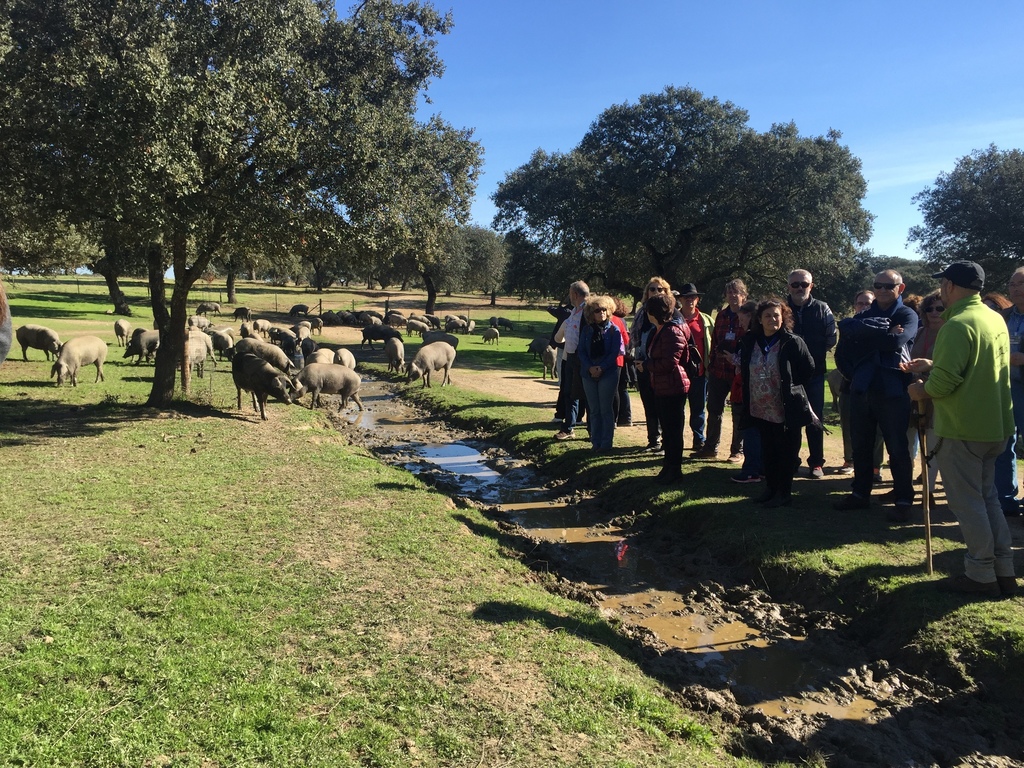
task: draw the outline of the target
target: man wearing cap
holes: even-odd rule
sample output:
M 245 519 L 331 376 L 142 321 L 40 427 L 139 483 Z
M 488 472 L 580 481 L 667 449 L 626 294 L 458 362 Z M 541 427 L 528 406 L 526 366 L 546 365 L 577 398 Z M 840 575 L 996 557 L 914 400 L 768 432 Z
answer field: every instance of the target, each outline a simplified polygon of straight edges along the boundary
M 837 339 L 835 318 L 828 304 L 812 297 L 813 279 L 809 271 L 801 269 L 791 271 L 787 282 L 789 307 L 792 311 L 794 323 L 793 333 L 803 339 L 814 361 L 815 369 L 811 379 L 805 384 L 809 405 L 818 418 L 806 426 L 806 435 L 809 453 L 807 461 L 811 478 L 820 479 L 824 476 L 824 433 L 821 424 L 825 400 L 826 358 L 829 350 L 835 346 Z
M 945 590 L 982 596 L 1010 596 L 1016 592 L 1011 535 L 994 484 L 995 464 L 1014 429 L 1010 384 L 1010 349 L 1008 329 L 1003 319 L 983 304 L 979 294 L 984 285 L 984 270 L 973 261 L 956 262 L 932 277 L 939 278 L 945 321 L 936 338 L 933 360 L 915 359 L 903 366 L 914 373 L 930 373 L 927 381 L 910 384 L 909 395 L 915 402 L 932 398 L 934 409 L 934 430 L 939 439 L 935 452 L 950 508 L 958 520 L 967 549 L 964 574 L 946 579 L 942 584 Z
M 839 344 L 835 358 L 837 366 L 850 383 L 850 414 L 854 468 L 853 492 L 833 505 L 838 510 L 869 509 L 872 484 L 874 480 L 873 460 L 876 431 L 880 430 L 890 457 L 890 467 L 893 477 L 892 499 L 897 507 L 887 517 L 893 522 L 909 522 L 914 495 L 907 429 L 911 414 L 911 402 L 906 389 L 912 377 L 900 366 L 910 361 L 910 350 L 919 326 L 919 318 L 916 312 L 902 304 L 902 295 L 906 287 L 900 275 L 893 270 L 884 270 L 875 276 L 873 286 L 875 298 L 868 309 L 839 323 Z
M 688 326 L 702 362 L 697 377 L 690 377 L 690 387 L 687 397 L 687 404 L 690 409 L 689 424 L 693 437 L 694 458 L 714 458 L 714 451 L 709 456 L 705 449 L 705 434 L 707 390 L 706 363 L 711 346 L 711 337 L 713 325 L 710 316 L 699 311 L 698 306 L 701 294 L 694 283 L 685 283 L 680 287 L 678 298 L 679 304 L 678 308 L 685 324 Z

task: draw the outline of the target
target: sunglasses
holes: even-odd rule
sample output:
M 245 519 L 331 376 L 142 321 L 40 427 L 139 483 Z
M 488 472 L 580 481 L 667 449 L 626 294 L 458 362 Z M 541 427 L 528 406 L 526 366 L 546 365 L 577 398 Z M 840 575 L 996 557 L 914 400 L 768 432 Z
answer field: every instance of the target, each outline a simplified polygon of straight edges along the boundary
M 929 307 L 924 310 L 927 313 L 940 313 L 944 311 L 944 306 L 936 306 L 934 305 Z
M 663 292 L 666 290 L 662 287 L 656 286 L 649 286 L 647 289 L 648 292 Z
M 875 282 L 872 287 L 876 290 L 881 290 L 894 291 L 897 287 L 898 284 L 894 283 L 883 283 Z
M 793 282 L 789 284 L 791 288 L 800 289 L 804 289 L 809 287 L 810 283 L 800 281 L 802 282 Z

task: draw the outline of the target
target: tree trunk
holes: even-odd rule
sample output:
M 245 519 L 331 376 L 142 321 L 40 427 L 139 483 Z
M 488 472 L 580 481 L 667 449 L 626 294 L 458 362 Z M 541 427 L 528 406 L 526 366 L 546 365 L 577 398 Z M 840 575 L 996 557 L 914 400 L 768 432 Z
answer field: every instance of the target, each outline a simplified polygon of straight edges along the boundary
M 425 308 L 425 314 L 434 314 L 435 307 L 437 299 L 437 289 L 431 276 L 426 272 L 421 272 L 427 294 L 427 300 Z
M 92 266 L 94 270 L 103 276 L 106 284 L 111 301 L 114 307 L 114 314 L 126 316 L 133 316 L 133 312 L 127 303 L 127 299 L 119 285 L 119 276 L 112 266 L 101 262 Z
M 490 298 L 490 306 L 492 307 L 496 307 L 496 289 L 491 291 Z
M 236 285 L 236 272 L 233 260 L 229 260 L 227 265 L 226 276 L 226 281 L 227 303 L 233 305 L 237 304 Z
M 169 314 L 166 307 L 163 273 L 164 269 L 159 249 L 151 250 L 149 258 L 149 274 L 151 295 L 153 299 L 154 316 L 161 333 L 161 340 L 156 359 L 153 386 L 147 405 L 154 407 L 165 407 L 173 401 L 175 374 L 178 364 L 187 365 L 184 359 L 188 295 L 191 288 L 209 264 L 213 251 L 222 241 L 222 235 L 213 234 L 201 254 L 197 254 L 191 268 L 187 263 L 187 252 L 188 238 L 184 229 L 180 228 L 171 233 L 172 263 L 175 276 Z

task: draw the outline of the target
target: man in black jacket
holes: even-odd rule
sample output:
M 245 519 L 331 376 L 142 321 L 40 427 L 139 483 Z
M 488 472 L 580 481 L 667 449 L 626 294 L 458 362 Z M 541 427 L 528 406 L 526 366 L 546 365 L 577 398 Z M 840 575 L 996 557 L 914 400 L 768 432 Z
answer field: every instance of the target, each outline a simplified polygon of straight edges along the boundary
M 814 423 L 807 425 L 806 434 L 809 453 L 807 461 L 812 478 L 819 479 L 823 477 L 824 454 L 823 433 L 820 420 L 823 416 L 825 396 L 826 358 L 828 351 L 835 346 L 837 339 L 835 318 L 828 304 L 812 297 L 813 279 L 810 271 L 798 269 L 791 272 L 788 278 L 788 304 L 793 313 L 794 324 L 793 333 L 803 339 L 814 361 L 815 371 L 805 387 L 809 403 L 816 418 Z

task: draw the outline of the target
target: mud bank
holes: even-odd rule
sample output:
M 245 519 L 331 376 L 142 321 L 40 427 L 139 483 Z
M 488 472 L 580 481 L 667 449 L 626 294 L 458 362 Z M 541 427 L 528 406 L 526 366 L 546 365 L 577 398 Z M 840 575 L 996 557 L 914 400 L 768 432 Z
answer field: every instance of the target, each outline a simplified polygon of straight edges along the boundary
M 668 539 L 647 521 L 620 515 L 592 497 L 534 473 L 531 464 L 487 443 L 486 435 L 462 431 L 396 397 L 394 385 L 366 380 L 361 391 L 365 410 L 340 412 L 331 417 L 349 441 L 372 450 L 381 460 L 405 468 L 465 505 L 473 505 L 494 521 L 507 542 L 552 590 L 593 605 L 635 643 L 645 671 L 663 681 L 688 708 L 733 727 L 732 751 L 766 761 L 816 762 L 833 766 L 1024 766 L 1023 726 L 1018 710 L 1001 707 L 983 690 L 954 690 L 935 681 L 957 679 L 950 670 L 902 669 L 892 661 L 900 649 L 865 648 L 851 637 L 844 617 L 803 605 L 778 603 L 744 581 L 745 575 L 721 564 L 698 545 Z

